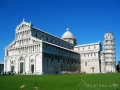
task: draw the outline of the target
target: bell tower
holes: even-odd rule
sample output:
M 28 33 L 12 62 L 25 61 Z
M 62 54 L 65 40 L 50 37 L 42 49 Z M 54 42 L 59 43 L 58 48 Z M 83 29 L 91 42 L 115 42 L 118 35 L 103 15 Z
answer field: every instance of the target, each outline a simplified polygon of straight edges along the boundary
M 115 48 L 115 41 L 113 33 L 109 32 L 108 32 L 104 34 L 104 42 L 103 40 L 104 48 L 104 53 L 103 51 L 104 55 L 105 63 L 105 68 L 106 72 L 115 72 L 116 70 L 116 58 L 115 53 L 116 55 Z

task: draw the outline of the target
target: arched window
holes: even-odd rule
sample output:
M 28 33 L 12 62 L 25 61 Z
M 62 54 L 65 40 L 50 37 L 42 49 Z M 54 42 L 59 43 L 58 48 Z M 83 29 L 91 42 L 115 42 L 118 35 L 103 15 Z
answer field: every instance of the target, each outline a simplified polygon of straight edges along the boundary
M 58 59 L 58 64 L 59 62 L 59 57 Z
M 106 40 L 108 38 L 106 35 Z
M 37 38 L 37 34 L 36 32 L 36 36 Z
M 93 47 L 96 48 L 96 46 Z
M 51 40 L 51 44 L 53 42 L 52 38 Z
M 96 56 L 96 53 L 94 53 L 94 56 Z
M 46 41 L 48 41 L 48 37 L 46 37 Z
M 84 56 L 85 58 L 85 53 Z
M 83 49 L 84 51 L 84 46 Z
M 111 36 L 110 34 L 110 38 L 111 40 Z
M 107 40 L 106 43 L 107 45 Z
M 87 66 L 87 62 L 85 62 L 85 66 Z
M 53 56 L 52 58 L 52 63 L 53 61 Z
M 90 46 L 87 48 L 90 49 Z
M 33 48 L 33 53 L 34 51 L 34 46 Z
M 42 34 L 41 38 L 43 41 L 44 38 Z
M 69 44 L 68 47 L 69 49 Z

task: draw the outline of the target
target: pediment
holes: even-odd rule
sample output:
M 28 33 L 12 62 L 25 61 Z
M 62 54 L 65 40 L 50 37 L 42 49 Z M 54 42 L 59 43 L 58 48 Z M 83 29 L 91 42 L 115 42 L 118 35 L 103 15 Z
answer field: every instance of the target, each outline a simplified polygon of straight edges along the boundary
M 11 42 L 6 48 L 6 49 L 13 48 L 15 47 L 16 43 L 15 41 Z
M 33 24 L 32 26 L 31 21 L 30 23 L 26 22 L 23 20 L 21 24 L 16 27 L 16 31 L 19 31 L 32 28 Z

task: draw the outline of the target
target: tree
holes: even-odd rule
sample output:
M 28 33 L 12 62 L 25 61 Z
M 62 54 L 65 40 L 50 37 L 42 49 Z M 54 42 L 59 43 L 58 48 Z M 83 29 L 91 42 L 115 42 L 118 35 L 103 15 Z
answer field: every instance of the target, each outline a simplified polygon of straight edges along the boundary
M 119 73 L 119 65 L 118 66 L 117 64 L 116 69 Z

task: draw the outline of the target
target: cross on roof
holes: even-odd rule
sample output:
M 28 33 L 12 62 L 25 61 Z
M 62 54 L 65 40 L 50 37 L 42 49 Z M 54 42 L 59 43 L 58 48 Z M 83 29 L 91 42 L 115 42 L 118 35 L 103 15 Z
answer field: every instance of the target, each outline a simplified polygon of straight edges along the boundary
M 65 29 L 68 31 L 69 31 L 69 28 Z
M 23 17 L 23 22 L 25 22 L 25 19 Z

